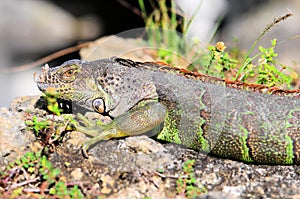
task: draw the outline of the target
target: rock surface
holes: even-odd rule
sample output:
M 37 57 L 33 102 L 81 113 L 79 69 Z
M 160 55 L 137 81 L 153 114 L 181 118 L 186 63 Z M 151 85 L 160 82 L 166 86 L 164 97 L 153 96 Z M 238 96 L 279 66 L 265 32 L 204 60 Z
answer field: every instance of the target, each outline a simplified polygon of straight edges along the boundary
M 32 110 L 35 103 L 38 97 L 21 97 L 15 99 L 12 103 L 11 108 L 4 107 L 0 108 L 0 127 L 1 125 L 0 132 L 0 162 L 1 168 L 5 168 L 4 167 L 7 163 L 12 161 L 18 157 L 20 157 L 25 152 L 29 150 L 30 146 L 33 146 L 32 143 L 35 139 L 34 134 L 30 131 L 26 130 L 25 122 L 27 119 L 27 111 Z

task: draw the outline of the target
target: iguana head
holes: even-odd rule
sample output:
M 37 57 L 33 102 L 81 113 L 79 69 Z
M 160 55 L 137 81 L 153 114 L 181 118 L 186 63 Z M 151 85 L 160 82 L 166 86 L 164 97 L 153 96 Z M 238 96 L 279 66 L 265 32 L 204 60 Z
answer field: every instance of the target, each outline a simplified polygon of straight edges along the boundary
M 93 61 L 70 60 L 57 67 L 51 68 L 46 64 L 42 69 L 42 74 L 35 80 L 39 89 L 43 92 L 51 90 L 57 92 L 57 97 L 63 99 L 71 101 L 85 108 L 101 113 L 108 113 L 110 116 L 115 117 L 124 113 L 140 102 L 150 99 L 155 99 L 157 96 L 156 89 L 150 75 L 139 69 L 118 63 L 114 58 L 109 59 L 104 59 Z
M 97 87 L 95 83 L 93 73 L 95 68 L 89 62 L 78 60 L 71 60 L 66 62 L 59 66 L 51 68 L 46 64 L 42 69 L 42 74 L 40 74 L 38 78 L 35 78 L 35 80 L 39 89 L 40 90 L 45 93 L 50 92 L 55 92 L 56 96 L 61 99 L 68 100 L 77 103 L 87 109 L 93 110 L 93 100 L 98 99 L 100 94 L 97 91 Z

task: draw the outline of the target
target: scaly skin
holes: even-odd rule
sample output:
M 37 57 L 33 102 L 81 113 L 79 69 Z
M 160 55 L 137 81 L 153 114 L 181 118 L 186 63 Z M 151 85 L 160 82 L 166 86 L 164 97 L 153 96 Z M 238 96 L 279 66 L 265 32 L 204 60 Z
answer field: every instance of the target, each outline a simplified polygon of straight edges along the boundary
M 88 149 L 92 145 L 101 140 L 119 137 L 146 134 L 150 136 L 157 134 L 156 138 L 183 145 L 192 149 L 217 156 L 246 162 L 268 164 L 300 164 L 300 90 L 287 91 L 261 86 L 229 81 L 203 75 L 157 63 L 141 63 L 118 58 L 109 58 L 90 62 L 77 60 L 71 60 L 60 66 L 51 69 L 44 67 L 43 72 L 36 81 L 40 90 L 44 92 L 50 88 L 55 88 L 59 98 L 72 101 L 83 107 L 101 114 L 108 115 L 114 119 L 111 124 L 94 126 L 83 118 L 80 119 L 86 122 L 86 127 L 77 125 L 76 129 L 94 137 L 84 145 L 83 149 Z

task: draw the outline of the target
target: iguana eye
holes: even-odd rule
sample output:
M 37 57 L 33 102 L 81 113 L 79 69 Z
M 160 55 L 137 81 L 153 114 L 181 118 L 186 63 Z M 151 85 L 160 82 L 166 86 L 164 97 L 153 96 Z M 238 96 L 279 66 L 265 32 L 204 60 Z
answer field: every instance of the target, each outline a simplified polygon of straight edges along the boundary
M 71 68 L 66 70 L 61 74 L 62 81 L 63 80 L 69 82 L 74 81 L 76 77 L 77 76 L 75 76 L 78 71 L 76 68 Z
M 100 114 L 105 112 L 105 105 L 103 99 L 99 98 L 95 99 L 92 103 L 93 108 L 96 112 L 100 113 Z
M 65 71 L 63 75 L 66 79 L 67 78 L 73 77 L 76 73 L 76 70 L 72 69 L 67 70 L 66 73 Z

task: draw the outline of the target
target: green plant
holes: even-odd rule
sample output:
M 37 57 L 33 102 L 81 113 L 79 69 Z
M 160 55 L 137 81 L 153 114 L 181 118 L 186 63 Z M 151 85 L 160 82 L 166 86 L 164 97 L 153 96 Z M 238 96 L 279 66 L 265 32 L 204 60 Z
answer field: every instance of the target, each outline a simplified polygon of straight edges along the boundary
M 32 118 L 32 120 L 29 120 L 25 121 L 25 123 L 29 129 L 34 130 L 34 131 L 38 136 L 39 132 L 43 131 L 48 128 L 49 128 L 49 127 L 51 123 L 49 120 L 39 120 L 35 114 Z
M 208 46 L 208 52 L 199 49 L 199 40 L 187 41 L 185 37 L 194 16 L 189 18 L 184 16 L 181 20 L 178 20 L 178 14 L 176 10 L 174 1 L 170 1 L 169 7 L 166 0 L 159 1 L 151 0 L 150 2 L 154 10 L 152 13 L 148 14 L 146 9 L 144 0 L 139 0 L 141 14 L 145 22 L 149 42 L 152 47 L 156 47 L 157 51 L 157 56 L 162 60 L 173 65 L 177 63 L 178 58 L 184 57 L 194 61 L 188 67 L 189 70 L 196 71 L 212 76 L 234 80 L 238 80 L 243 82 L 261 84 L 269 86 L 284 87 L 290 88 L 290 83 L 294 80 L 283 72 L 288 72 L 295 76 L 296 73 L 286 66 L 280 63 L 276 59 L 277 55 L 274 50 L 277 44 L 276 40 L 274 39 L 270 48 L 259 47 L 260 53 L 250 57 L 258 42 L 271 28 L 293 15 L 288 13 L 275 19 L 270 25 L 269 23 L 250 48 L 247 53 L 243 54 L 239 49 L 235 48 L 226 53 L 225 49 L 226 47 L 223 42 L 219 42 L 214 46 Z M 177 32 L 178 28 L 182 31 L 182 35 Z M 198 6 L 197 11 L 201 6 L 201 1 Z M 253 63 L 258 59 L 258 64 Z
M 60 174 L 60 170 L 56 168 L 53 168 L 51 162 L 45 157 L 47 156 L 43 156 L 40 158 L 39 167 L 39 171 L 41 174 L 43 179 L 47 181 L 48 184 L 52 184 L 52 183 L 56 182 L 57 179 L 56 179 L 59 174 Z
M 239 80 L 245 82 L 255 77 L 256 80 L 255 83 L 262 84 L 269 86 L 269 87 L 274 86 L 282 86 L 284 85 L 289 88 L 291 87 L 290 82 L 291 84 L 293 78 L 288 76 L 283 73 L 282 74 L 283 70 L 289 70 L 290 74 L 295 78 L 297 78 L 295 71 L 288 67 L 280 63 L 275 59 L 279 55 L 275 52 L 275 48 L 277 44 L 277 40 L 275 39 L 272 40 L 272 45 L 270 48 L 266 48 L 259 46 L 260 53 L 256 54 L 251 59 L 250 54 L 252 53 L 258 42 L 271 28 L 290 17 L 294 14 L 288 13 L 284 15 L 274 19 L 272 23 L 268 24 L 263 31 L 259 36 L 254 42 L 244 57 L 240 65 L 239 66 L 237 71 L 233 80 Z M 253 61 L 259 57 L 257 65 L 253 64 Z
M 180 177 L 176 182 L 176 189 L 178 194 L 181 195 L 185 196 L 188 198 L 195 198 L 201 194 L 203 194 L 207 192 L 207 191 L 204 186 L 200 185 L 201 186 L 197 186 L 197 182 L 195 177 L 194 176 L 194 168 L 195 160 L 187 160 L 182 167 L 183 171 L 185 177 Z
M 54 114 L 58 116 L 60 116 L 63 110 L 59 108 L 59 106 L 57 100 L 57 94 L 55 90 L 55 88 L 50 87 L 45 93 L 44 97 L 46 100 L 48 105 L 47 106 L 48 110 Z
M 44 186 L 49 187 L 49 194 L 59 198 L 72 198 L 76 199 L 83 198 L 83 195 L 77 185 L 73 185 L 73 187 L 69 189 L 68 188 L 66 183 L 58 178 L 61 171 L 57 168 L 54 168 L 51 163 L 46 157 L 47 156 L 42 156 L 40 160 L 39 166 L 39 170 L 42 177 L 45 181 L 44 182 Z
M 9 163 L 5 170 L 1 172 L 0 181 L 0 185 L 8 190 L 11 190 L 11 198 L 17 197 L 25 194 L 30 192 L 31 189 L 26 187 L 27 184 L 30 187 L 38 186 L 36 187 L 35 192 L 39 191 L 40 194 L 48 193 L 56 198 L 72 198 L 76 199 L 83 198 L 83 194 L 77 185 L 73 185 L 68 188 L 67 184 L 63 181 L 59 179 L 60 171 L 58 168 L 53 167 L 51 162 L 47 158 L 44 154 L 43 156 L 40 151 L 38 152 L 29 152 L 20 158 L 11 163 Z
M 13 162 L 9 163 L 7 167 L 6 166 L 6 170 L 9 170 L 13 168 L 21 168 L 26 170 L 27 172 L 32 173 L 35 171 L 34 165 L 36 164 L 41 156 L 41 152 L 27 152 L 25 155 L 18 159 L 17 159 Z
M 69 192 L 70 197 L 73 199 L 79 199 L 84 198 L 84 196 L 80 189 L 79 189 L 77 185 L 74 186 L 74 188 L 73 186 Z
M 280 63 L 277 59 L 278 55 L 275 50 L 278 41 L 274 38 L 271 42 L 271 47 L 267 48 L 260 46 L 258 48 L 260 52 L 252 58 L 248 57 L 247 65 L 244 65 L 242 53 L 236 48 L 232 52 L 233 57 L 237 58 L 232 58 L 230 51 L 229 53 L 225 51 L 226 47 L 223 42 L 219 42 L 214 46 L 208 46 L 209 52 L 201 57 L 196 63 L 192 64 L 187 68 L 190 70 L 196 70 L 202 73 L 217 77 L 229 79 L 234 81 L 236 80 L 248 83 L 252 83 L 265 85 L 269 87 L 278 87 L 291 88 L 291 83 L 293 79 L 297 78 L 297 74 L 294 70 L 287 66 Z M 198 67 L 202 65 L 202 68 Z
M 270 87 L 275 86 L 282 86 L 284 85 L 288 87 L 292 86 L 290 85 L 293 79 L 292 77 L 284 74 L 283 71 L 288 69 L 288 70 L 292 71 L 290 68 L 280 63 L 275 58 L 279 55 L 275 52 L 275 48 L 277 44 L 277 40 L 273 39 L 271 43 L 272 44 L 270 48 L 265 48 L 261 46 L 259 46 L 259 51 L 261 52 L 257 55 L 259 55 L 258 64 L 254 66 L 251 62 L 247 66 L 242 68 L 239 72 L 240 75 L 239 80 L 243 81 L 247 81 L 247 79 L 251 79 L 255 78 L 256 79 L 255 83 L 260 84 L 266 85 Z
M 141 14 L 145 22 L 147 35 L 148 36 L 147 40 L 150 46 L 155 48 L 157 51 L 157 56 L 162 60 L 168 63 L 175 63 L 181 57 L 185 57 L 190 50 L 189 47 L 190 47 L 185 38 L 184 38 L 186 33 L 193 18 L 193 15 L 191 18 L 183 17 L 179 20 L 178 14 L 175 8 L 175 1 L 157 0 L 151 0 L 149 1 L 154 9 L 152 13 L 148 14 L 146 9 L 144 0 L 139 0 L 139 5 L 141 10 Z M 180 28 L 181 33 L 177 32 Z M 167 3 L 170 2 L 170 5 Z
M 29 127 L 27 128 L 32 129 L 35 131 L 36 135 L 39 135 L 39 133 L 43 132 L 48 129 L 55 126 L 55 124 L 54 120 L 44 119 L 38 119 L 38 118 L 35 114 L 32 118 L 32 120 L 29 120 L 25 121 L 25 124 Z M 55 91 L 51 90 L 50 90 L 43 96 L 45 100 L 46 98 L 47 103 L 47 107 L 49 111 L 53 113 L 55 115 L 60 116 L 62 111 L 59 107 L 58 105 Z
M 33 117 L 24 122 L 27 126 L 29 130 L 33 130 L 37 136 L 41 139 L 45 146 L 52 145 L 55 141 L 63 139 L 62 138 L 62 133 L 65 131 L 69 130 L 73 130 L 71 123 L 75 124 L 75 121 L 71 115 L 62 115 L 63 110 L 60 108 L 58 104 L 55 90 L 51 89 L 48 89 L 45 95 L 43 96 L 47 103 L 47 108 L 53 115 L 54 116 L 49 118 L 43 119 L 45 118 L 39 118 L 35 115 L 31 116 Z
M 259 56 L 260 55 L 257 55 L 252 58 L 250 58 L 250 55 L 253 51 L 257 44 L 264 35 L 271 29 L 276 25 L 290 17 L 294 15 L 292 13 L 288 13 L 284 15 L 274 19 L 272 23 L 268 24 L 262 32 L 258 37 L 253 43 L 252 45 L 245 56 L 244 56 L 240 69 L 237 73 L 236 75 L 236 79 L 238 79 L 239 76 L 241 71 L 243 71 L 243 68 L 247 67 L 255 58 Z
M 199 65 L 203 66 L 203 68 L 195 68 L 195 63 L 189 66 L 188 69 L 191 70 L 200 70 L 202 73 L 217 77 L 224 78 L 226 77 L 226 72 L 228 72 L 236 68 L 237 66 L 238 60 L 236 60 L 230 57 L 229 53 L 225 51 L 226 47 L 224 43 L 225 42 L 217 42 L 215 46 L 210 46 L 208 47 L 209 53 L 205 54 L 201 57 L 201 60 L 197 60 L 196 64 Z
M 66 198 L 79 199 L 84 198 L 84 196 L 80 190 L 77 185 L 74 186 L 70 189 L 68 189 L 66 183 L 62 181 L 58 181 L 55 185 L 55 186 L 50 189 L 49 194 L 53 195 L 59 198 Z

